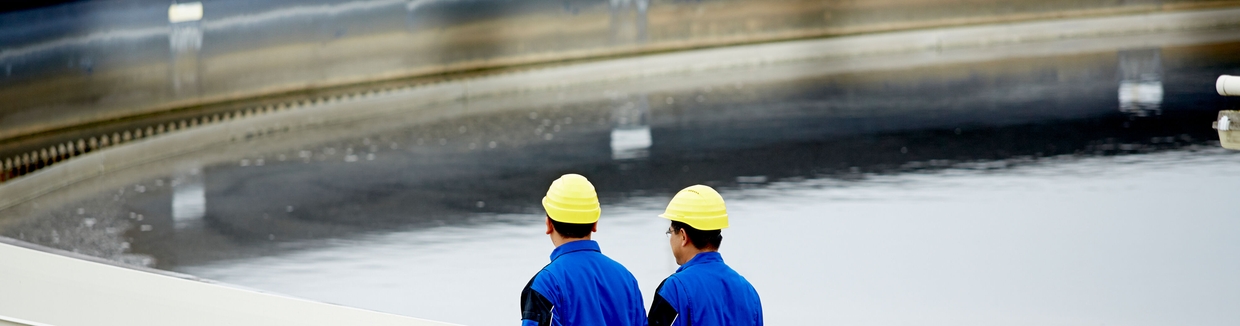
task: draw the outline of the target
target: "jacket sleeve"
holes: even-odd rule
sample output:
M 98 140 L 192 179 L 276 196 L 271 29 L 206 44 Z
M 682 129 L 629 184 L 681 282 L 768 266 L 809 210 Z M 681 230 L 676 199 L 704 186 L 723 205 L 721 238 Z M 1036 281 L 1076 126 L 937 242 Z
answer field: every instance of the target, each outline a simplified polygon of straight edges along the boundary
M 658 287 L 648 315 L 648 326 L 666 326 L 671 325 L 676 320 L 678 313 L 674 306 L 662 295 L 664 287 L 668 279 L 665 279 Z
M 522 318 L 522 326 L 549 326 L 552 318 L 551 310 L 552 312 L 553 304 L 545 296 L 532 288 L 534 282 L 538 275 L 535 275 L 525 287 L 522 292 L 521 296 Z
M 756 291 L 755 292 L 755 299 L 757 302 L 757 319 L 755 325 L 758 326 L 764 326 L 764 319 L 760 297 L 757 296 Z

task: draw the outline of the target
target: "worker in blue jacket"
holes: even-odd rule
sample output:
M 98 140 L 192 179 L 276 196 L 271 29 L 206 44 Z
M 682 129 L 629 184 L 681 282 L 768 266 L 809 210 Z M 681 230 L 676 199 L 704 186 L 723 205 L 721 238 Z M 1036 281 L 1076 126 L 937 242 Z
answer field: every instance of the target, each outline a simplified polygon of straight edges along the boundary
M 648 317 L 648 325 L 653 326 L 673 325 L 682 326 L 728 325 L 733 326 L 764 325 L 760 299 L 756 290 L 747 280 L 727 265 L 718 251 L 722 240 L 721 229 L 728 227 L 728 217 L 723 199 L 714 189 L 703 185 L 696 185 L 684 189 L 674 196 L 662 217 L 672 221 L 667 232 L 673 255 L 680 266 L 675 273 L 665 279 L 658 287 Z
M 642 298 L 636 278 L 622 265 L 602 254 L 598 243 L 591 239 L 591 233 L 596 232 L 600 209 L 594 187 L 584 176 L 569 173 L 554 181 L 543 200 L 543 205 L 546 211 L 546 232 L 556 247 L 550 255 L 551 262 L 536 274 L 521 293 L 522 326 L 549 326 L 553 325 L 644 326 L 647 322 Z

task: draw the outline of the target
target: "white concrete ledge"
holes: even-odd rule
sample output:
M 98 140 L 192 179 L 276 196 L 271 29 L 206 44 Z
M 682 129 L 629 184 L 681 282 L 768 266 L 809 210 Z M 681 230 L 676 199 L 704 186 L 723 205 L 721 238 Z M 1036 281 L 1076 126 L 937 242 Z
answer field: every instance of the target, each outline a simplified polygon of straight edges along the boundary
M 0 326 L 46 326 L 48 325 L 12 318 L 11 318 L 0 315 Z
M 282 296 L 183 278 L 173 275 L 131 269 L 55 253 L 12 244 L 16 240 L 6 239 L 0 242 L 0 325 L 58 326 L 133 325 L 236 325 L 452 325 L 443 323 Z

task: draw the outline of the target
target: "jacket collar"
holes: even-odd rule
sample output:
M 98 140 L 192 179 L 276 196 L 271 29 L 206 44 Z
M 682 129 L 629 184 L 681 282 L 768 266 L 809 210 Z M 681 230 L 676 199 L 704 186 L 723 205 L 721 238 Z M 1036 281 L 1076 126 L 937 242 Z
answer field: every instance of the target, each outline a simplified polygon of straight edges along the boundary
M 550 256 L 550 260 L 554 261 L 561 256 L 572 252 L 581 251 L 590 251 L 601 252 L 600 248 L 597 242 L 592 240 L 578 240 L 565 243 L 554 249 Z
M 701 252 L 697 254 L 692 258 L 684 264 L 678 268 L 676 272 L 680 272 L 681 271 L 692 266 L 696 265 L 719 262 L 717 263 L 723 263 L 723 260 L 719 252 L 713 251 L 708 252 Z

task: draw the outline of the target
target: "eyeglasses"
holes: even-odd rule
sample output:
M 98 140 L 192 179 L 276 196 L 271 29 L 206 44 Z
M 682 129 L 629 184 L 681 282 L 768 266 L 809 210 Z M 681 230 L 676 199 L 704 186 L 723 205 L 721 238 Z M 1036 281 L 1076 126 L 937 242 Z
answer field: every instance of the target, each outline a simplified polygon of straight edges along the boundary
M 669 229 L 665 231 L 665 235 L 669 238 L 674 232 L 674 230 L 669 227 Z

